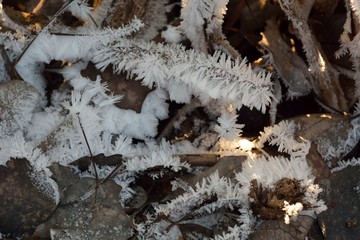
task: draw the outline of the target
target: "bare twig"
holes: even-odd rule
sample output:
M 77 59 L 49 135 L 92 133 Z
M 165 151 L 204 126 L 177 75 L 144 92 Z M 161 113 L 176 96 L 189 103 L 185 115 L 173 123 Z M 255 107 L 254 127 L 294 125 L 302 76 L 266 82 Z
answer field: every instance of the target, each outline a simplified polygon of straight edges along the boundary
M 37 14 L 43 6 L 46 0 L 40 0 L 37 4 L 32 11 L 32 13 Z
M 92 167 L 93 165 L 96 181 L 97 184 L 98 182 L 98 175 L 97 170 L 95 164 L 94 156 L 93 155 L 89 144 L 84 130 L 83 128 L 79 114 L 79 112 L 77 115 L 81 130 L 85 140 L 87 147 L 89 151 L 92 164 Z

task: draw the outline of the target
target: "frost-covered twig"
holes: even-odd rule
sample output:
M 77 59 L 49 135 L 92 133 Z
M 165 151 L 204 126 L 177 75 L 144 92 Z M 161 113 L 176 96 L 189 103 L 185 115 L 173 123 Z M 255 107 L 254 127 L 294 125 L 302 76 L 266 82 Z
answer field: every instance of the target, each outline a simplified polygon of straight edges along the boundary
M 342 160 L 338 162 L 338 166 L 332 169 L 331 168 L 331 172 L 335 172 L 340 171 L 344 169 L 349 166 L 360 166 L 360 158 L 353 158 L 350 160 Z
M 148 215 L 148 220 L 143 223 L 135 225 L 138 231 L 138 237 L 143 238 L 154 238 L 164 237 L 165 239 L 178 238 L 181 234 L 177 225 L 186 224 L 197 224 L 210 229 L 215 226 L 219 218 L 222 214 L 223 209 L 229 209 L 233 212 L 236 208 L 235 214 L 237 217 L 238 225 L 234 226 L 239 238 L 246 240 L 251 231 L 253 223 L 253 219 L 249 210 L 243 203 L 241 199 L 240 185 L 232 183 L 232 180 L 224 177 L 220 178 L 217 172 L 216 172 L 200 182 L 193 188 L 188 186 L 185 193 L 167 203 L 156 206 L 154 215 Z M 157 219 L 165 219 L 160 221 Z
M 273 98 L 272 89 L 272 84 L 270 80 L 270 75 L 263 72 L 256 74 L 246 62 L 246 60 L 241 61 L 237 59 L 234 61 L 225 55 L 217 52 L 213 56 L 209 56 L 190 50 L 185 50 L 181 47 L 177 46 L 165 46 L 165 45 L 124 39 L 116 43 L 107 46 L 99 47 L 93 60 L 98 68 L 103 70 L 111 63 L 115 72 L 119 73 L 124 71 L 142 81 L 144 85 L 151 87 L 155 86 L 167 89 L 170 95 L 170 99 L 180 102 L 189 102 L 192 94 L 199 96 L 203 103 L 211 99 L 216 99 L 226 103 L 233 103 L 235 107 L 239 109 L 243 105 L 253 108 L 253 107 L 265 113 L 267 104 L 268 106 Z
M 181 27 L 187 37 L 192 43 L 193 48 L 200 51 L 204 53 L 208 53 L 209 48 L 208 43 L 208 34 L 212 34 L 221 27 L 226 10 L 227 0 L 223 1 L 217 1 L 209 0 L 211 1 L 199 0 L 183 0 L 182 3 L 181 19 L 182 17 Z
M 360 32 L 360 14 L 359 16 L 360 6 L 358 0 L 349 0 L 344 2 L 347 10 L 347 16 L 346 20 L 344 24 L 344 30 L 339 39 L 341 46 L 339 50 L 334 54 L 338 58 L 347 53 L 349 53 L 350 57 L 355 73 L 354 77 L 355 83 L 355 100 L 359 101 L 360 95 L 360 52 L 359 48 Z M 356 35 L 351 39 L 350 36 L 352 35 Z
M 194 49 L 204 53 L 210 53 L 213 49 L 222 51 L 236 59 L 241 57 L 239 53 L 230 45 L 222 31 L 222 25 L 227 8 L 228 0 L 183 0 L 182 3 L 181 17 L 182 21 L 178 28 L 182 31 L 191 42 Z
M 235 112 L 235 110 L 231 111 L 224 111 L 220 114 L 222 115 L 217 119 L 218 123 L 214 126 L 214 130 L 218 133 L 220 138 L 224 138 L 228 140 L 233 140 L 238 138 L 241 134 L 242 130 L 241 129 L 245 126 L 242 124 L 236 124 L 238 115 Z
M 90 33 L 77 36 L 60 35 L 50 34 L 45 32 L 39 35 L 26 50 L 21 57 L 16 65 L 16 69 L 22 78 L 36 87 L 40 92 L 44 92 L 46 83 L 42 73 L 45 63 L 48 63 L 53 60 L 73 62 L 81 61 L 85 62 L 91 59 L 93 51 L 98 44 L 107 44 L 115 39 L 125 37 L 138 30 L 143 25 L 138 19 L 134 19 L 134 21 L 126 27 L 114 30 L 115 29 L 108 28 L 101 30 L 95 30 Z M 55 49 L 54 46 L 58 46 Z
M 268 141 L 270 145 L 278 145 L 278 152 L 285 152 L 289 154 L 295 158 L 304 158 L 308 152 L 310 148 L 310 142 L 304 139 L 303 138 L 301 143 L 294 139 L 294 135 L 296 128 L 295 122 L 282 121 L 277 124 L 271 127 L 265 127 L 263 133 L 262 131 L 257 144 L 257 148 L 262 148 L 264 143 Z

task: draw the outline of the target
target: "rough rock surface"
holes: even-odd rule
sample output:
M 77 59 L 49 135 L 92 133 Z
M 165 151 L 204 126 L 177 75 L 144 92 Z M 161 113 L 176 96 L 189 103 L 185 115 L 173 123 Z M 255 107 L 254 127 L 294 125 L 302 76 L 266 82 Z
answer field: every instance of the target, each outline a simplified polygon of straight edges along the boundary
M 15 237 L 31 235 L 37 225 L 49 218 L 56 207 L 54 203 L 38 190 L 38 188 L 33 184 L 29 174 L 32 170 L 27 160 L 23 159 L 15 159 L 7 162 L 7 166 L 0 166 L 0 228 L 0 232 L 5 235 L 9 234 Z
M 283 219 L 274 220 L 270 220 L 264 221 L 254 233 L 250 237 L 250 239 L 255 240 L 266 240 L 270 239 L 283 240 L 287 240 L 291 239 L 302 240 L 306 237 L 314 221 L 314 219 L 308 216 L 298 216 L 296 221 L 291 221 L 290 224 L 285 224 Z
M 325 190 L 323 198 L 328 206 L 328 210 L 319 215 L 319 222 L 326 239 L 333 240 L 356 240 L 360 239 L 360 195 L 354 188 L 360 183 L 360 166 L 348 167 L 338 172 L 333 173 L 327 182 L 323 181 L 323 189 Z

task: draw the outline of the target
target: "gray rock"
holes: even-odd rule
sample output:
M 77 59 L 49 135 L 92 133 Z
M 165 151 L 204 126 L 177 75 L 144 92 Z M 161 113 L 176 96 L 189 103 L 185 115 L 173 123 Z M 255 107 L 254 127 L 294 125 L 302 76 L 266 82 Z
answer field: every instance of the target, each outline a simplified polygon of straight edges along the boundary
M 298 216 L 296 221 L 292 220 L 289 224 L 285 224 L 284 219 L 272 220 L 267 220 L 261 223 L 260 225 L 250 237 L 251 240 L 266 240 L 270 239 L 277 240 L 287 240 L 291 239 L 298 240 L 303 240 L 307 236 L 310 229 L 314 221 L 314 219 L 308 216 L 302 215 Z
M 330 176 L 329 181 L 322 181 L 323 185 L 322 187 L 325 191 L 324 196 L 322 196 L 326 203 L 328 210 L 319 215 L 319 222 L 324 235 L 329 240 L 356 240 L 360 239 L 360 197 L 354 188 L 356 187 L 360 180 L 360 166 L 352 167 L 350 166 L 340 171 L 334 173 Z
M 0 228 L 0 233 L 15 237 L 23 235 L 31 235 L 37 225 L 43 222 L 51 216 L 56 207 L 54 203 L 42 193 L 38 189 L 33 183 L 30 174 L 32 173 L 32 169 L 26 159 L 14 159 L 7 162 L 7 166 L 0 166 Z

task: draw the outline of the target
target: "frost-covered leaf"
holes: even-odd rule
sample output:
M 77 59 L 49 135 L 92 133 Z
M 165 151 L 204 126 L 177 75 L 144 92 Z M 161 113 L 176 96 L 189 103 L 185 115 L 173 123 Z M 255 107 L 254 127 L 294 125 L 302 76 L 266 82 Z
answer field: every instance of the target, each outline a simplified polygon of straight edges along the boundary
M 106 45 L 98 48 L 93 59 L 97 67 L 103 70 L 111 63 L 115 72 L 119 73 L 123 71 L 127 72 L 132 76 L 136 74 L 143 84 L 152 86 L 154 84 L 158 87 L 167 88 L 174 81 L 178 83 L 186 85 L 188 89 L 195 95 L 200 95 L 202 99 L 211 98 L 233 103 L 236 108 L 240 108 L 243 105 L 260 110 L 264 113 L 273 98 L 272 89 L 272 84 L 270 80 L 270 75 L 264 72 L 256 73 L 247 65 L 246 60 L 241 61 L 238 59 L 234 61 L 225 55 L 217 52 L 212 56 L 208 56 L 192 51 L 186 51 L 182 48 L 177 46 L 167 46 L 160 44 L 148 43 L 133 41 L 124 39 L 110 45 Z M 152 67 L 158 65 L 158 60 L 166 64 L 156 71 Z M 172 91 L 171 99 L 177 99 L 176 92 Z M 144 61 L 146 61 L 146 66 L 153 66 L 151 67 L 143 67 Z
M 296 134 L 317 144 L 317 149 L 323 159 L 329 167 L 335 167 L 338 160 L 349 153 L 359 141 L 360 137 L 359 119 L 357 118 L 351 120 L 347 117 L 342 115 L 326 114 L 308 114 L 308 115 L 295 118 L 294 121 L 298 124 L 299 128 Z
M 43 97 L 34 87 L 27 83 L 22 81 L 15 80 L 6 83 L 0 84 L 0 138 L 5 135 L 10 135 L 18 130 L 22 131 L 26 129 L 30 123 L 33 114 L 39 111 L 44 104 Z

